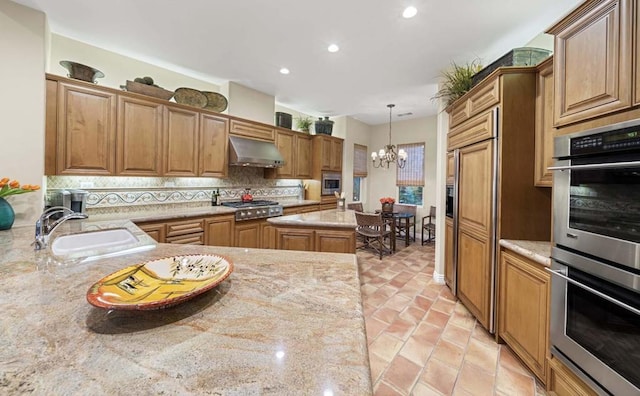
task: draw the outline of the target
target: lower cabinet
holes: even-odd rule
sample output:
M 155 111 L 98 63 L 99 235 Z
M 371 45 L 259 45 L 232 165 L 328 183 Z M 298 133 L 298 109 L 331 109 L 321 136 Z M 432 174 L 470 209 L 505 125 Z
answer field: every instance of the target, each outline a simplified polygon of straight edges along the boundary
M 454 272 L 454 265 L 453 261 L 454 257 L 454 245 L 453 241 L 454 237 L 454 232 L 453 219 L 446 216 L 445 223 L 445 266 L 444 273 L 445 283 L 451 288 L 453 288 Z
M 550 274 L 544 270 L 544 266 L 525 257 L 503 248 L 500 253 L 498 301 L 498 325 L 497 332 L 500 339 L 504 340 L 515 353 L 543 383 L 547 382 L 547 360 L 550 355 L 548 345 L 550 312 L 549 308 L 550 298 Z
M 234 235 L 233 231 L 235 219 L 233 215 L 226 215 L 224 216 L 217 216 L 205 220 L 205 241 L 206 245 L 217 246 L 227 246 L 229 247 L 234 246 Z
M 146 233 L 158 243 L 165 243 L 166 235 L 166 227 L 165 223 L 138 223 L 137 226 Z
M 276 249 L 275 242 L 275 227 L 269 223 L 265 219 L 260 226 L 261 230 L 261 248 L 266 249 Z
M 599 394 L 594 391 L 580 379 L 558 359 L 552 357 L 549 359 L 550 373 L 549 380 L 547 386 L 547 390 L 558 396 L 595 396 Z
M 275 227 L 275 249 L 290 250 L 309 251 L 339 253 L 349 253 L 354 254 L 356 245 L 355 238 L 355 230 L 341 229 L 325 229 L 314 227 Z
M 159 243 L 186 244 L 205 245 L 228 246 L 233 246 L 233 241 L 234 215 L 221 215 L 204 218 L 191 218 L 183 220 L 171 221 L 161 221 L 145 222 L 135 223 L 138 227 Z
M 236 247 L 255 248 L 261 248 L 261 235 L 260 231 L 261 224 L 261 220 L 250 220 L 248 221 L 237 222 L 234 228 L 234 244 Z

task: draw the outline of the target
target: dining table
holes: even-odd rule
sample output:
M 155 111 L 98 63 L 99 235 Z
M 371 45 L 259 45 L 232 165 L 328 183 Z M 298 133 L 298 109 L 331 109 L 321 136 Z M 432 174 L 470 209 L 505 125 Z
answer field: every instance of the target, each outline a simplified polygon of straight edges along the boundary
M 396 250 L 396 221 L 404 221 L 406 231 L 405 234 L 405 246 L 409 246 L 412 238 L 409 234 L 409 230 L 410 220 L 413 219 L 413 240 L 415 240 L 415 214 L 403 212 L 397 212 L 381 211 L 380 209 L 376 209 L 375 213 L 381 213 L 384 220 L 385 219 L 389 219 L 388 223 L 390 226 L 391 236 L 390 241 L 391 249 L 394 253 Z

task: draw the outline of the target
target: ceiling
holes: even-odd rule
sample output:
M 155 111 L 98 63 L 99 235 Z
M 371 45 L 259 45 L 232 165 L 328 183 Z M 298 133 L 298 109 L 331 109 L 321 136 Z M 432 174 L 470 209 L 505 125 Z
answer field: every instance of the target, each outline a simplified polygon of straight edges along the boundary
M 283 0 L 269 1 L 175 0 L 14 0 L 18 3 L 46 12 L 51 32 L 217 84 L 232 81 L 274 96 L 277 103 L 314 116 L 331 116 L 348 115 L 372 125 L 388 122 L 388 103 L 395 103 L 394 115 L 411 112 L 410 118 L 436 114 L 435 104 L 430 98 L 435 94 L 438 77 L 452 62 L 465 63 L 479 58 L 485 66 L 515 47 L 523 46 L 577 5 L 580 0 L 399 0 L 331 0 L 317 1 Z M 402 10 L 410 4 L 419 10 L 413 19 L 402 19 Z M 326 48 L 332 43 L 339 44 L 340 52 L 330 54 Z M 278 73 L 283 66 L 291 70 L 289 76 Z

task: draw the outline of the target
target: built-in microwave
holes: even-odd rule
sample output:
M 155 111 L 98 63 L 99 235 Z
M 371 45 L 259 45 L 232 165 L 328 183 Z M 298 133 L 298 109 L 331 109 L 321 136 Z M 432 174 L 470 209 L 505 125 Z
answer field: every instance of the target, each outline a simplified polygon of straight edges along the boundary
M 334 195 L 334 193 L 342 193 L 342 177 L 341 173 L 327 172 L 322 172 L 322 181 L 321 195 Z

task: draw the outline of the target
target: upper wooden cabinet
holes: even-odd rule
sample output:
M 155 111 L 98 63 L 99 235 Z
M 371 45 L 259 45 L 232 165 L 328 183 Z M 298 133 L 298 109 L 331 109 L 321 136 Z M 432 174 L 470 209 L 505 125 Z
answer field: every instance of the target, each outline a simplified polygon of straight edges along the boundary
M 229 120 L 227 116 L 190 108 L 137 94 L 119 91 L 47 74 L 45 153 L 45 171 L 46 175 L 61 174 L 90 175 L 154 176 L 192 176 L 227 177 Z
M 453 185 L 454 183 L 455 171 L 454 152 L 451 151 L 447 153 L 446 178 L 446 184 L 449 185 Z
M 134 98 L 118 96 L 118 114 L 116 160 L 116 173 L 125 176 L 161 176 L 162 156 L 162 136 L 163 106 L 155 102 Z
M 326 135 L 313 135 L 313 179 L 320 179 L 322 171 L 341 172 L 342 170 L 343 139 Z
M 199 150 L 199 168 L 198 175 L 208 177 L 218 177 L 223 178 L 228 176 L 228 140 L 229 122 L 227 118 L 205 114 L 200 114 L 200 121 Z
M 256 139 L 272 141 L 273 142 L 275 138 L 275 131 L 274 127 L 263 124 L 242 120 L 233 119 L 232 117 L 230 124 L 230 134 L 242 136 Z
M 500 99 L 500 78 L 486 78 L 461 98 L 447 108 L 450 117 L 449 128 L 452 128 L 475 116 L 499 103 Z
M 310 135 L 292 131 L 287 131 L 278 129 L 276 135 L 276 146 L 283 157 L 285 162 L 284 167 L 265 169 L 265 178 L 283 178 L 310 179 L 312 176 L 311 168 L 312 160 L 312 139 Z
M 548 169 L 553 163 L 553 144 L 554 135 L 556 130 L 553 125 L 553 105 L 554 101 L 553 94 L 553 58 L 551 57 L 538 65 L 538 72 L 536 88 L 535 145 L 534 185 L 540 187 L 552 187 L 552 173 Z
M 116 121 L 116 95 L 96 89 L 64 83 L 60 83 L 57 89 L 57 140 L 56 144 L 57 174 L 78 174 L 111 175 L 115 174 L 115 143 Z
M 632 13 L 633 9 L 631 0 L 590 0 L 583 4 L 554 26 L 547 32 L 555 35 L 555 48 L 553 72 L 555 88 L 554 107 L 554 123 L 557 127 L 601 116 L 630 107 L 632 102 L 632 28 Z

